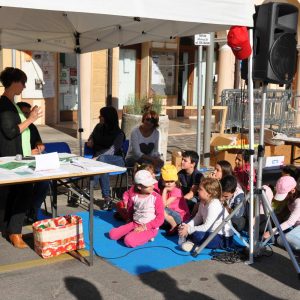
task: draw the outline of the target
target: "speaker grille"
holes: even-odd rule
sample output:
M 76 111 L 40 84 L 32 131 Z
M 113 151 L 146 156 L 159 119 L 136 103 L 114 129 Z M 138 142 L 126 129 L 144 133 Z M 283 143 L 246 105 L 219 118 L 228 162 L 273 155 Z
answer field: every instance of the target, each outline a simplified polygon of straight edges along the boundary
M 272 46 L 270 52 L 269 61 L 273 72 L 277 78 L 279 82 L 285 83 L 289 83 L 292 81 L 295 71 L 295 65 L 297 52 L 296 47 L 296 42 L 294 34 L 290 33 L 281 33 L 275 41 Z

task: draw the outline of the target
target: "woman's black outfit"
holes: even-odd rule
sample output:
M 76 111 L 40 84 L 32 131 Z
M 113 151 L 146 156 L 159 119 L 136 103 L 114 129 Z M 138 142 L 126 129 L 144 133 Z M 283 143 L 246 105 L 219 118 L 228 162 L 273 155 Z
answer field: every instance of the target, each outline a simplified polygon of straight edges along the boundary
M 2 232 L 6 231 L 11 234 L 17 234 L 21 233 L 25 214 L 31 203 L 32 195 L 32 184 L 22 184 L 18 185 L 0 186 L 0 229 Z M 20 130 L 18 125 L 21 121 L 17 110 L 14 104 L 5 96 L 1 96 L 0 101 L 0 157 L 7 156 L 14 156 L 17 154 L 23 154 L 22 147 L 22 142 Z

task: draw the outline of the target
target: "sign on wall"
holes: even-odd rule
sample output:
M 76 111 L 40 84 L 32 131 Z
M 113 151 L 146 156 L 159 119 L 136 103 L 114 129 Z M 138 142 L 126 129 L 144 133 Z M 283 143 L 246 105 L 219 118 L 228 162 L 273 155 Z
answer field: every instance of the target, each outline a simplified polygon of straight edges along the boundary
M 22 62 L 22 70 L 26 73 L 27 77 L 27 81 L 26 86 L 22 93 L 22 98 L 31 98 L 35 99 L 42 98 L 51 98 L 55 96 L 55 84 L 54 86 L 55 78 L 55 59 L 54 54 L 49 52 L 33 51 L 31 54 L 31 58 L 28 54 L 26 61 Z
M 151 83 L 151 87 L 153 92 L 158 95 L 173 95 L 175 90 L 175 60 L 176 62 L 175 52 L 161 51 L 152 51 L 152 62 Z
M 194 44 L 198 46 L 209 46 L 210 44 L 210 34 L 196 34 L 194 37 Z

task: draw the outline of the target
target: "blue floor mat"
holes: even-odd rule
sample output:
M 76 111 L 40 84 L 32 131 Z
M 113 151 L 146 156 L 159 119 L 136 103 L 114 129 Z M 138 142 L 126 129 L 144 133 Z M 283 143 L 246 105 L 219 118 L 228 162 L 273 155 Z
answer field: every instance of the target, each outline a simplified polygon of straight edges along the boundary
M 115 241 L 108 238 L 108 233 L 113 227 L 117 227 L 125 223 L 123 223 L 114 219 L 113 212 L 97 211 L 96 209 L 94 212 L 94 253 L 119 268 L 131 274 L 136 275 L 148 272 L 164 269 L 181 265 L 189 262 L 205 260 L 211 259 L 210 252 L 211 254 L 211 249 L 205 249 L 195 258 L 188 253 L 181 250 L 177 244 L 178 236 L 165 236 L 165 230 L 160 230 L 154 241 L 135 248 L 127 248 L 122 241 Z M 88 224 L 89 216 L 88 212 L 80 212 L 75 214 L 83 218 L 84 237 L 87 250 L 89 248 Z

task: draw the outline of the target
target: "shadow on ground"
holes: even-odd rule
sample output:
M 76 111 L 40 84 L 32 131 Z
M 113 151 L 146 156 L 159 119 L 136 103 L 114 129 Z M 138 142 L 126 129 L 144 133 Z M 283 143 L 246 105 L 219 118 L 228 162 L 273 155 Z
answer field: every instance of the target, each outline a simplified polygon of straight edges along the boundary
M 287 255 L 287 257 L 274 251 L 272 256 L 266 257 L 263 256 L 255 259 L 255 263 L 250 266 L 255 269 L 288 286 L 297 290 L 300 290 L 300 283 L 299 278 L 295 269 L 291 261 Z M 295 253 L 295 256 L 299 265 L 299 255 Z M 282 250 L 278 249 L 280 251 L 286 251 Z
M 193 299 L 210 300 L 214 298 L 212 298 L 196 291 L 192 291 L 188 292 L 181 290 L 177 285 L 177 281 L 175 280 L 169 275 L 165 272 L 161 271 L 157 271 L 153 269 L 153 272 L 139 275 L 140 280 L 145 284 L 151 287 L 162 294 L 165 299 L 182 299 L 180 300 L 186 299 L 190 300 Z M 141 266 L 140 268 L 145 269 L 145 266 Z
M 238 299 L 267 299 L 278 300 L 283 298 L 278 298 L 250 284 L 235 277 L 223 274 L 217 274 L 216 277 L 223 286 L 234 294 L 235 294 Z
M 91 283 L 84 279 L 70 276 L 71 277 L 67 277 L 64 279 L 66 288 L 73 294 L 76 299 L 80 300 L 84 300 L 89 299 L 98 300 L 103 299 L 100 293 L 96 287 Z

